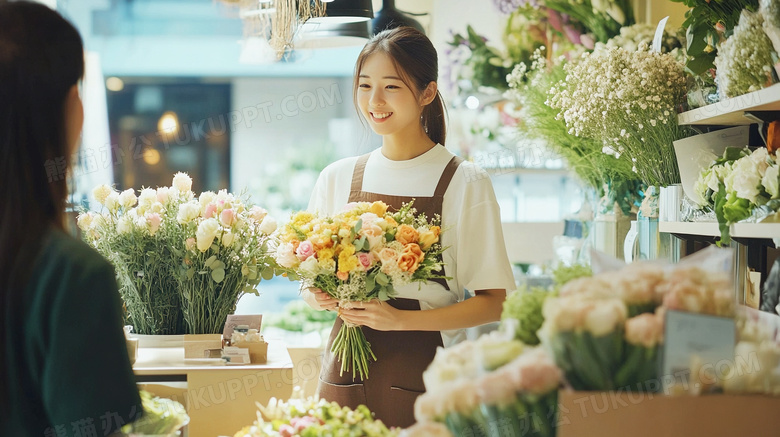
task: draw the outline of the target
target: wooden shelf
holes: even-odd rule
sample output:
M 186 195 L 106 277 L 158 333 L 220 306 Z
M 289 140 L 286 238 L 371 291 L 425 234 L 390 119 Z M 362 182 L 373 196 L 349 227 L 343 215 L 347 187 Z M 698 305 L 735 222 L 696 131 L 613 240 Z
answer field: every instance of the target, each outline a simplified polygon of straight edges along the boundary
M 780 111 L 780 84 L 775 84 L 769 87 L 737 97 L 728 99 L 679 114 L 678 121 L 680 125 L 743 125 L 755 123 L 754 119 L 745 116 L 744 112 L 755 111 Z
M 717 222 L 659 222 L 659 231 L 667 233 L 694 235 L 704 236 L 719 237 L 720 233 Z M 780 238 L 780 223 L 737 223 L 731 226 L 731 238 Z

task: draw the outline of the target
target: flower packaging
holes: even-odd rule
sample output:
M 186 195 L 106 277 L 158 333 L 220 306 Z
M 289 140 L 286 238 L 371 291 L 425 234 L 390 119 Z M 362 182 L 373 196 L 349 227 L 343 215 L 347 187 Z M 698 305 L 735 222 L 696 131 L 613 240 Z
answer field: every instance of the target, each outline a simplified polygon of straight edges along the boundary
M 288 272 L 291 277 L 299 277 L 304 287 L 312 287 L 320 289 L 339 301 L 342 308 L 349 306 L 351 302 L 377 299 L 385 301 L 395 296 L 395 287 L 440 278 L 442 246 L 439 242 L 439 217 L 428 218 L 423 214 L 418 214 L 411 204 L 407 204 L 395 213 L 390 212 L 387 205 L 379 201 L 346 204 L 344 211 L 331 217 L 322 217 L 306 212 L 297 212 L 281 232 L 276 257 L 278 264 Z M 360 327 L 344 323 L 333 343 L 332 350 L 341 362 L 341 372 L 352 371 L 353 377 L 368 378 L 368 360 L 376 359 Z

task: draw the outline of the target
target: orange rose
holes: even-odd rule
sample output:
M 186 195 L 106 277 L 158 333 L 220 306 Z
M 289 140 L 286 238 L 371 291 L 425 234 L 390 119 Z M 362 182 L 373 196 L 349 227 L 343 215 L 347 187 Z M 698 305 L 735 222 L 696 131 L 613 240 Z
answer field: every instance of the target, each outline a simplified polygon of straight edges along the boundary
M 406 271 L 410 273 L 414 273 L 417 269 L 419 265 L 418 258 L 414 254 L 405 252 L 398 258 L 398 266 L 402 271 Z
M 372 213 L 378 216 L 378 217 L 382 217 L 386 213 L 388 206 L 388 205 L 381 201 L 374 201 L 370 206 L 368 210 L 368 212 Z
M 338 279 L 342 280 L 340 281 L 346 281 L 348 278 L 349 280 L 349 273 L 347 272 L 338 271 L 336 275 Z
M 418 242 L 419 235 L 416 229 L 411 226 L 405 224 L 401 224 L 397 229 L 395 237 L 396 241 L 400 242 L 401 244 L 405 245 Z
M 425 256 L 420 246 L 414 243 L 410 243 L 404 247 L 403 252 L 405 254 L 411 254 L 417 258 L 418 262 L 422 262 Z

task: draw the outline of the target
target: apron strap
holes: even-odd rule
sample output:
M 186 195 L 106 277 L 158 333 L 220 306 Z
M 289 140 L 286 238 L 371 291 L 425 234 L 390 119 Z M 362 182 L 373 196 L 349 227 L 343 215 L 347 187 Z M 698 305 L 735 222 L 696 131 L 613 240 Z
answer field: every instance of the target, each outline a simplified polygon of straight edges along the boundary
M 363 180 L 366 164 L 370 155 L 370 153 L 358 157 L 357 161 L 354 168 L 351 186 L 351 191 L 354 192 L 362 191 Z
M 465 160 L 458 156 L 453 156 L 443 171 L 434 193 L 434 196 L 439 197 L 443 197 L 455 172 L 460 164 Z M 362 177 L 362 171 L 361 174 Z

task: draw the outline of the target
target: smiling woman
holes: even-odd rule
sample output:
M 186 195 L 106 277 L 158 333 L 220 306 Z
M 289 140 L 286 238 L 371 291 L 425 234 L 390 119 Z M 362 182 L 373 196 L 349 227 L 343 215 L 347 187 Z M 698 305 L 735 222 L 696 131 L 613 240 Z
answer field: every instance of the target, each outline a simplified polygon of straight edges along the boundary
M 499 209 L 490 179 L 484 171 L 456 156 L 444 147 L 445 137 L 444 105 L 437 89 L 437 53 L 427 37 L 413 28 L 403 27 L 378 33 L 363 49 L 357 61 L 354 82 L 355 105 L 364 122 L 382 138 L 382 147 L 366 155 L 340 160 L 330 165 L 321 173 L 310 200 L 309 210 L 333 217 L 351 202 L 383 202 L 394 211 L 412 201 L 418 214 L 441 218 L 444 271 L 439 272 L 448 279 L 396 287 L 397 297 L 386 302 L 339 302 L 317 288 L 303 290 L 304 299 L 315 309 L 339 309 L 340 316 L 332 330 L 323 363 L 319 389 L 321 398 L 354 408 L 365 403 L 386 425 L 406 427 L 414 423 L 413 406 L 416 399 L 425 389 L 421 374 L 431 362 L 438 347 L 451 345 L 465 339 L 465 328 L 498 321 L 506 291 L 515 287 L 501 229 Z M 369 380 L 349 371 L 342 372 L 338 356 L 331 349 L 344 323 L 348 326 L 360 326 L 376 357 L 368 366 Z M 362 251 L 357 257 L 377 256 L 368 251 Z M 466 299 L 464 288 L 474 292 L 474 297 Z M 402 239 L 395 235 L 396 244 Z

